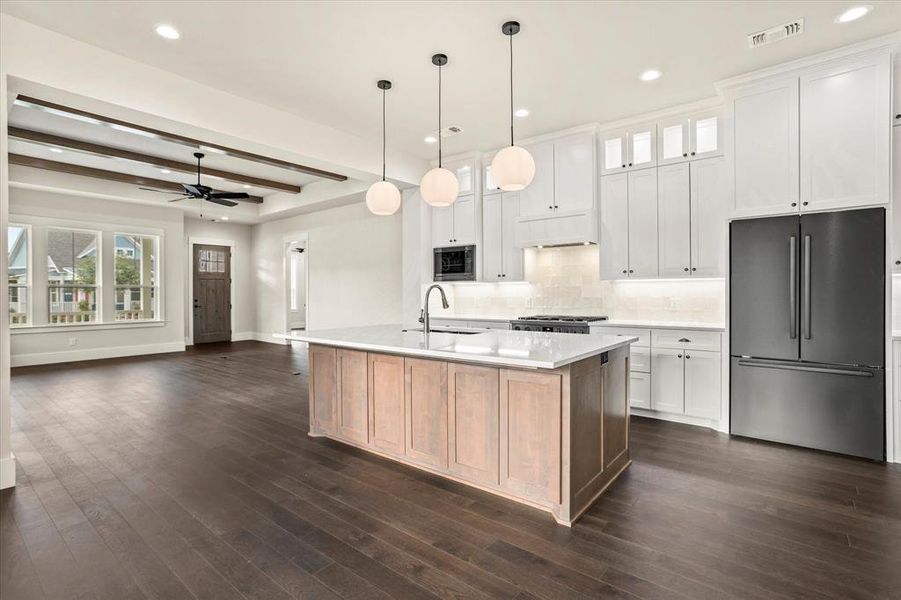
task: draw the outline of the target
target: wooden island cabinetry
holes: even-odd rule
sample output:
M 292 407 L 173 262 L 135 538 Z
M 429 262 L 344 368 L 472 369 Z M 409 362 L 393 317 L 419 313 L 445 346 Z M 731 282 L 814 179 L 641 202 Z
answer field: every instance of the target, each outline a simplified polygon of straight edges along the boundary
M 439 360 L 310 344 L 310 419 L 312 436 L 326 436 L 499 495 L 551 512 L 558 523 L 570 525 L 630 463 L 628 448 L 628 423 L 629 349 L 627 345 L 553 369 L 532 369 Z

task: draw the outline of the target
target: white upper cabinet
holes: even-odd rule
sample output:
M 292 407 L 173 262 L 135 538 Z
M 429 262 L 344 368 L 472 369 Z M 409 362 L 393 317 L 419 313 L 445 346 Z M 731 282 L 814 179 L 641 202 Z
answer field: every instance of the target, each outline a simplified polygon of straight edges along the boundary
M 754 85 L 738 90 L 732 102 L 734 146 L 734 217 L 753 216 L 797 212 L 799 200 L 799 137 L 798 78 L 787 78 Z
M 800 197 L 802 210 L 819 210 L 888 203 L 890 197 L 891 93 L 890 89 L 891 55 L 886 53 L 846 60 L 804 73 L 800 79 Z
M 661 122 L 657 124 L 657 163 L 659 166 L 722 155 L 724 146 L 724 132 L 720 112 L 716 110 Z
M 892 221 L 892 248 L 891 252 L 892 270 L 897 273 L 901 271 L 901 130 L 897 129 L 893 137 L 893 198 Z
M 893 100 L 892 123 L 896 126 L 901 126 L 901 55 L 898 55 L 894 64 L 893 71 Z
M 526 148 L 531 154 L 535 163 L 535 175 L 530 185 L 520 192 L 520 213 L 522 217 L 529 217 L 553 214 L 554 208 L 554 170 L 555 166 L 554 153 L 554 145 L 551 141 L 527 146 Z
M 475 193 L 475 170 L 472 165 L 467 163 L 455 167 L 454 171 L 457 177 L 459 184 L 459 195 L 466 195 Z
M 695 161 L 690 164 L 691 210 L 691 258 L 690 271 L 692 276 L 705 277 L 722 277 L 725 273 L 725 265 L 724 248 L 726 228 L 726 207 L 728 190 L 726 160 L 723 156 Z
M 454 204 L 449 207 L 438 208 L 434 207 L 431 210 L 432 242 L 433 247 L 468 245 L 476 243 L 476 224 L 475 199 L 473 195 L 458 197 Z
M 595 144 L 593 135 L 578 135 L 559 140 L 554 143 L 554 210 L 568 212 L 593 210 L 595 201 Z
M 481 247 L 483 265 L 481 278 L 485 281 L 518 281 L 523 279 L 523 250 L 515 245 L 515 230 L 519 207 L 519 193 L 498 193 L 486 194 L 483 199 L 483 243 Z
M 601 177 L 600 224 L 600 276 L 602 280 L 614 280 L 628 277 L 629 261 L 629 214 L 628 173 L 618 174 Z
M 440 208 L 434 207 L 431 208 L 431 234 L 433 247 L 443 247 L 453 245 L 454 233 L 454 207 L 453 206 Z
M 657 201 L 659 234 L 659 273 L 661 277 L 682 277 L 691 275 L 691 189 L 689 173 L 689 163 L 685 163 L 669 165 L 658 168 L 658 197 Z
M 602 174 L 610 174 L 618 172 L 655 166 L 657 162 L 657 128 L 655 123 L 650 125 L 637 126 L 624 130 L 608 132 L 601 136 L 602 166 L 601 170 Z
M 629 258 L 628 277 L 633 278 L 653 278 L 658 276 L 657 169 L 645 169 L 644 170 L 629 172 L 628 179 Z
M 483 192 L 487 193 L 500 190 L 491 173 L 491 163 L 489 161 L 483 163 L 482 169 L 483 177 Z

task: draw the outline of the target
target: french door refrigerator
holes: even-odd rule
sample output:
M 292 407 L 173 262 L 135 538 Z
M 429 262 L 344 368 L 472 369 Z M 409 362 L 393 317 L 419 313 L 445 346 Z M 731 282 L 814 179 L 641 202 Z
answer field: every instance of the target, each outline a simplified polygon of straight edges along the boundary
M 730 282 L 730 426 L 733 434 L 880 460 L 885 460 L 885 210 L 881 208 L 733 221 L 731 225 Z

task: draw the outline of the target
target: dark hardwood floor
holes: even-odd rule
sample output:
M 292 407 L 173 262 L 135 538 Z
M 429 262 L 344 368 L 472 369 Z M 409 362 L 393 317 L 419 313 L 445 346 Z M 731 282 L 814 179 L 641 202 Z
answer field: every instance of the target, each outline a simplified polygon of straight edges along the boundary
M 633 465 L 571 530 L 555 525 L 549 515 L 331 442 L 307 437 L 306 351 L 250 341 L 157 356 L 16 369 L 13 374 L 13 447 L 18 459 L 18 487 L 0 492 L 0 595 L 5 600 L 32 598 L 237 598 L 682 598 L 901 598 L 901 469 L 891 466 L 727 437 L 708 430 L 638 418 L 632 422 Z

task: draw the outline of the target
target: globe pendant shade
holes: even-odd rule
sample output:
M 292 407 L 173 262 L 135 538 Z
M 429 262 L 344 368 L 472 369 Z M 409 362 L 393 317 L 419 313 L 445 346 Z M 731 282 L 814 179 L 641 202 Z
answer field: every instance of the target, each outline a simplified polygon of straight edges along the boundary
M 430 170 L 423 177 L 420 183 L 420 192 L 423 199 L 426 203 L 434 207 L 446 207 L 452 205 L 457 198 L 459 187 L 458 179 L 454 173 L 446 169 L 439 167 Z
M 534 159 L 528 151 L 521 147 L 513 145 L 502 149 L 494 157 L 491 164 L 491 176 L 502 191 L 520 191 L 529 185 L 535 176 L 535 166 Z
M 393 183 L 386 181 L 378 181 L 370 186 L 366 194 L 366 205 L 373 214 L 383 216 L 392 215 L 397 211 L 401 204 L 401 195 L 398 189 Z

